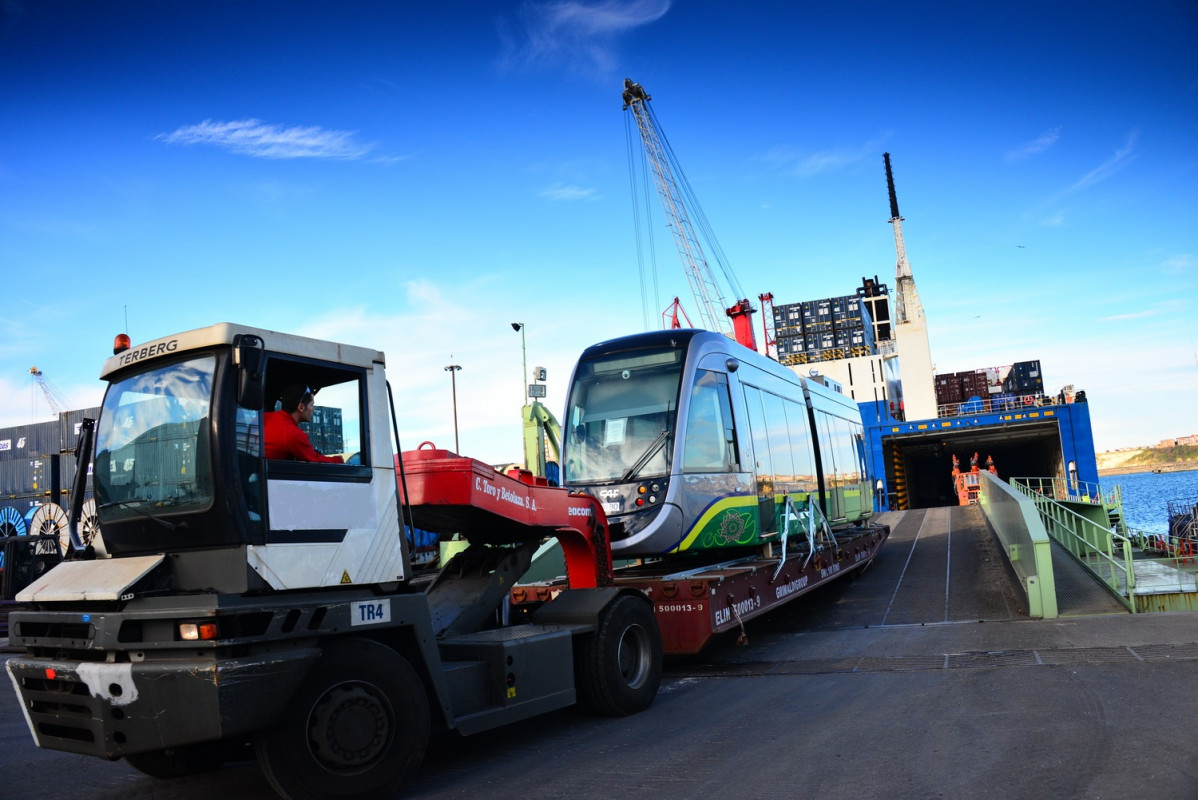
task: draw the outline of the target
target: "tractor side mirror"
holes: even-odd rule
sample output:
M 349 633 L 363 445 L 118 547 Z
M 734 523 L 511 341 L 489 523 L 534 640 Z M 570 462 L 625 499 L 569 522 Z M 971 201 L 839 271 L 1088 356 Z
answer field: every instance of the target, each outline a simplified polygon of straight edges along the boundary
M 243 408 L 261 409 L 263 401 L 262 369 L 263 365 L 263 342 L 259 337 L 247 334 L 240 334 L 234 339 L 233 358 L 234 364 L 238 371 L 237 403 Z

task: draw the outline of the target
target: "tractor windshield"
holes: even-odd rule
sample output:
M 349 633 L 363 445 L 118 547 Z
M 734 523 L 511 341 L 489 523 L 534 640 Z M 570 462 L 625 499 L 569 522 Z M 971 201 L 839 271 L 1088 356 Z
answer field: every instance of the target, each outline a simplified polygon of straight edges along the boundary
M 130 376 L 112 384 L 106 394 L 96 434 L 94 486 L 101 525 L 142 516 L 161 521 L 175 514 L 206 509 L 214 500 L 209 447 L 209 424 L 215 357 L 206 355 Z

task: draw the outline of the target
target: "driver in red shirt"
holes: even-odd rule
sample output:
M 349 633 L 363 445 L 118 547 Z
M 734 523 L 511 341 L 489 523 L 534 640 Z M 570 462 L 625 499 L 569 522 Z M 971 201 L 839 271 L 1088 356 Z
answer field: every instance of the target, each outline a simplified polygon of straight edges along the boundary
M 314 409 L 314 395 L 306 385 L 294 384 L 287 387 L 280 396 L 281 409 L 264 414 L 264 445 L 266 458 L 328 463 L 344 463 L 340 457 L 322 455 L 314 449 L 307 434 L 299 426 L 299 422 L 311 422 Z

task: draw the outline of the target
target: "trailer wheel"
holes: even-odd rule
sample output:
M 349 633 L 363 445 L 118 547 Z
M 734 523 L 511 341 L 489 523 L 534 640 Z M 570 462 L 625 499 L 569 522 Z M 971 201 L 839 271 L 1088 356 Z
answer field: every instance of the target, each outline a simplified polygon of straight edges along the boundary
M 165 749 L 126 756 L 128 763 L 139 771 L 154 778 L 169 779 L 201 774 L 214 771 L 221 767 L 225 761 L 226 747 L 224 742 L 216 741 Z
M 591 712 L 608 716 L 624 716 L 642 711 L 652 703 L 660 684 L 662 664 L 662 645 L 660 633 L 652 608 L 646 600 L 629 595 L 619 596 L 603 613 L 596 632 L 582 639 L 577 654 L 577 680 L 581 704 Z
M 323 800 L 350 797 L 366 800 L 392 797 L 419 766 L 427 746 L 431 726 L 428 699 L 418 674 L 402 656 L 377 642 L 359 639 L 349 639 L 328 645 L 275 727 L 259 735 L 255 743 L 260 768 L 274 789 L 288 800 Z

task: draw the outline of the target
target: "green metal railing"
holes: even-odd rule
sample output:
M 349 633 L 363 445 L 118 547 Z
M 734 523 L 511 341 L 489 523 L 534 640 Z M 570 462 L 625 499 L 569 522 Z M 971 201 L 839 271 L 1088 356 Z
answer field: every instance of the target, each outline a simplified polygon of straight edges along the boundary
M 1121 488 L 1117 483 L 1112 489 L 1104 489 L 1100 484 L 1082 481 L 1070 481 L 1059 478 L 1011 478 L 1012 486 L 1016 482 L 1037 494 L 1061 501 L 1088 503 L 1110 507 L 1121 503 Z
M 1068 507 L 1065 503 L 1086 503 L 1102 507 L 1105 516 L 1107 506 L 1119 501 L 1118 488 L 1105 494 L 1099 485 L 1052 478 L 1012 478 L 1009 482 L 1014 489 L 1032 500 L 1048 534 L 1073 555 L 1076 560 L 1106 586 L 1119 601 L 1133 613 L 1137 611 L 1134 598 L 1135 580 L 1131 540 Z

